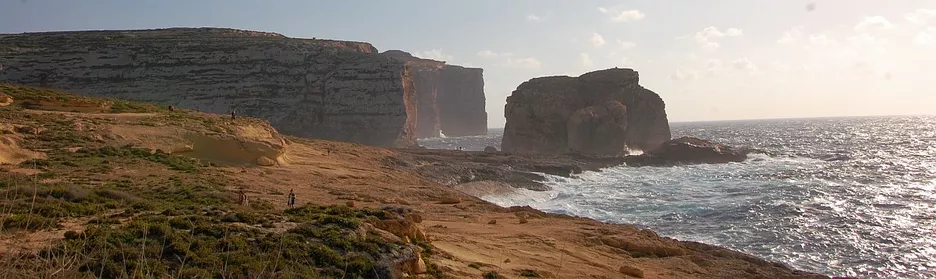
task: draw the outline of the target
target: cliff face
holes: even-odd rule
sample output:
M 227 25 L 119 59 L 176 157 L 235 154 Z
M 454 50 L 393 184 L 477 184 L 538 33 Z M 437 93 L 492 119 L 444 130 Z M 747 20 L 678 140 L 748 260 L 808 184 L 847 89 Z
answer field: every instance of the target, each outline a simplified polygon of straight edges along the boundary
M 652 150 L 671 137 L 664 103 L 659 95 L 638 85 L 639 75 L 635 70 L 615 68 L 587 73 L 579 77 L 560 76 L 535 78 L 520 85 L 507 99 L 505 110 L 506 123 L 502 145 L 503 151 L 522 152 L 578 152 L 600 155 L 624 155 L 628 149 Z
M 438 100 L 441 128 L 443 134 L 450 137 L 480 135 L 487 135 L 487 114 L 485 108 L 485 102 L 483 74 L 483 70 L 479 68 L 469 68 L 451 65 L 445 65 L 440 74 L 441 79 Z
M 265 119 L 282 132 L 298 136 L 355 142 L 369 145 L 402 147 L 415 145 L 417 100 L 411 67 L 397 60 L 376 54 L 377 50 L 369 43 L 290 38 L 274 33 L 212 28 L 175 28 L 154 30 L 57 32 L 0 35 L 0 81 L 63 89 L 87 95 L 154 102 L 208 112 L 226 114 L 233 110 L 239 114 Z
M 450 137 L 460 136 L 487 135 L 487 116 L 485 105 L 483 70 L 479 68 L 469 68 L 453 65 L 448 65 L 441 61 L 419 58 L 405 52 L 397 50 L 389 50 L 380 54 L 408 63 L 412 70 L 417 101 L 417 138 L 428 138 L 440 136 L 440 132 Z
M 405 63 L 410 67 L 413 79 L 413 84 L 415 88 L 414 92 L 416 96 L 416 134 L 417 138 L 425 138 L 438 137 L 441 129 L 439 115 L 439 108 L 437 104 L 437 97 L 440 80 L 439 75 L 441 70 L 444 66 L 445 62 L 415 57 L 406 52 L 395 50 L 389 50 L 380 54 L 396 59 Z

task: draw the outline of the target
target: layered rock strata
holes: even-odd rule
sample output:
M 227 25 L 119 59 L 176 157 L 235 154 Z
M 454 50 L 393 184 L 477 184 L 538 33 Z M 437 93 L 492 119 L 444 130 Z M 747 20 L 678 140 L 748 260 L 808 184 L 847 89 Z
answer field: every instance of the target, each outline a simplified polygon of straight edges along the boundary
M 379 146 L 406 147 L 416 145 L 417 101 L 412 71 L 406 63 L 377 54 L 377 49 L 368 43 L 288 38 L 280 34 L 217 28 L 174 28 L 154 30 L 52 32 L 0 35 L 0 81 L 61 89 L 92 96 L 153 102 L 212 113 L 245 115 L 265 119 L 283 133 L 314 138 L 347 141 Z
M 484 92 L 483 69 L 449 65 L 442 61 L 419 58 L 405 52 L 397 50 L 388 50 L 381 54 L 405 62 L 411 66 L 417 100 L 417 138 L 424 138 L 439 137 L 441 133 L 449 137 L 487 135 L 487 113 L 485 108 L 486 102 Z
M 652 150 L 671 137 L 663 100 L 654 92 L 639 85 L 639 74 L 631 69 L 614 68 L 587 73 L 577 77 L 559 76 L 535 78 L 521 84 L 507 99 L 505 110 L 506 123 L 502 145 L 503 150 L 509 152 L 537 152 L 556 153 L 571 152 L 605 156 L 624 156 L 631 150 Z

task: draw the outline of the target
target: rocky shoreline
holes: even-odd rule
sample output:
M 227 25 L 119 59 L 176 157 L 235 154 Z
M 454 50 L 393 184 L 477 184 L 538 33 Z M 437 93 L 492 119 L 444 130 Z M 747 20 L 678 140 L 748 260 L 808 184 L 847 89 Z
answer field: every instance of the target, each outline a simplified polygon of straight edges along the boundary
M 440 184 L 449 186 L 480 181 L 494 181 L 506 183 L 513 187 L 537 191 L 546 191 L 551 189 L 542 183 L 546 178 L 539 173 L 564 177 L 569 177 L 587 171 L 598 171 L 604 168 L 626 165 L 634 167 L 653 166 L 660 167 L 693 164 L 743 162 L 752 150 L 735 148 L 695 138 L 685 137 L 664 142 L 658 149 L 639 155 L 617 156 L 597 156 L 579 153 L 563 153 L 559 154 L 492 151 L 472 151 L 429 149 L 397 149 L 398 155 L 388 158 L 386 163 L 390 166 L 418 173 Z

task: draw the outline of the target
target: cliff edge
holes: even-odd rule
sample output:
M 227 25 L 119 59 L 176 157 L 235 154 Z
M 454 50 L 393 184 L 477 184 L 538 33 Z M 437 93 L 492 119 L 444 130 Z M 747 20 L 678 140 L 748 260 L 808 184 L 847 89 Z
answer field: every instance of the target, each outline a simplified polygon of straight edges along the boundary
M 451 137 L 483 135 L 487 135 L 487 121 L 486 102 L 484 91 L 483 69 L 477 68 L 471 68 L 446 64 L 446 62 L 416 57 L 406 52 L 398 50 L 389 50 L 380 54 L 405 62 L 412 67 L 414 84 L 418 102 L 417 107 L 417 138 L 429 138 L 438 137 L 442 134 Z
M 639 74 L 631 69 L 614 68 L 586 73 L 578 77 L 559 76 L 535 78 L 521 84 L 507 99 L 505 110 L 506 121 L 502 149 L 507 152 L 542 152 L 555 153 L 574 152 L 594 155 L 613 156 L 625 155 L 631 150 L 652 150 L 671 137 L 663 100 L 654 92 L 639 85 Z
M 290 38 L 274 33 L 216 28 L 172 28 L 152 30 L 47 32 L 41 33 L 7 34 L 0 36 L 0 81 L 67 90 L 85 95 L 152 102 L 217 114 L 235 113 L 267 120 L 276 128 L 286 134 L 315 138 L 346 141 L 378 146 L 415 146 L 416 98 L 411 72 L 406 64 L 377 54 L 377 49 L 368 43 Z

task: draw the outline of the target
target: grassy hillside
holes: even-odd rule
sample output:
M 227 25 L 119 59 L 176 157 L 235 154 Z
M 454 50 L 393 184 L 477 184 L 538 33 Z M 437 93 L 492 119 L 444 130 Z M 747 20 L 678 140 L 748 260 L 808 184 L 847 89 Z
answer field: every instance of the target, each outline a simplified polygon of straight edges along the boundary
M 227 120 L 223 117 L 166 108 L 150 104 L 89 98 L 56 91 L 0 83 L 0 93 L 11 96 L 15 103 L 0 108 L 0 137 L 9 143 L 8 158 L 27 158 L 0 166 L 0 278 L 42 277 L 65 278 L 99 277 L 110 278 L 368 278 L 389 278 L 401 261 L 416 256 L 420 249 L 397 238 L 382 236 L 368 224 L 404 218 L 399 210 L 357 208 L 346 206 L 304 206 L 283 210 L 263 200 L 253 200 L 247 205 L 238 204 L 238 190 L 247 187 L 242 180 L 234 179 L 216 162 L 204 161 L 126 143 L 133 141 L 112 133 L 120 125 L 148 127 L 146 131 L 180 127 L 206 133 L 223 133 L 247 124 L 260 125 L 263 121 L 252 119 Z

